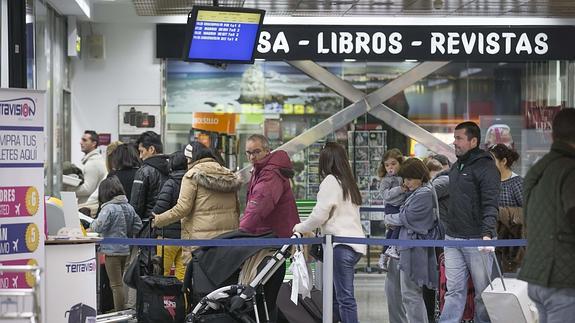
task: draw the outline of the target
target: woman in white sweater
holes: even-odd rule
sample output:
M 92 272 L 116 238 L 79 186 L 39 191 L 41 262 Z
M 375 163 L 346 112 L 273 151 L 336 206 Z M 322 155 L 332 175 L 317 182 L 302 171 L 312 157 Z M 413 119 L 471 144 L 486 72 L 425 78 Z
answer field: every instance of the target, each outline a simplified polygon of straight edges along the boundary
M 362 203 L 361 196 L 350 167 L 345 149 L 337 143 L 328 142 L 320 152 L 319 163 L 319 172 L 323 180 L 320 185 L 316 205 L 307 220 L 294 226 L 293 232 L 311 232 L 320 226 L 322 234 L 350 237 L 365 237 L 360 221 L 359 207 Z M 334 310 L 334 317 L 338 316 L 342 323 L 358 323 L 357 306 L 354 295 L 354 268 L 359 260 L 366 252 L 366 246 L 354 244 L 336 244 L 334 248 L 334 285 L 335 289 Z

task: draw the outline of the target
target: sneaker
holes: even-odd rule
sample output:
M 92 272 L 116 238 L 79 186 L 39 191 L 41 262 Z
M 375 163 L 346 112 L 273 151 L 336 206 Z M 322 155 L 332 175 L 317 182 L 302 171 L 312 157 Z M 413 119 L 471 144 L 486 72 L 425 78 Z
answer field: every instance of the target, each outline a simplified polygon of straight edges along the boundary
M 399 253 L 396 246 L 391 246 L 386 250 L 385 255 L 391 258 L 398 259 L 399 259 Z
M 387 256 L 383 253 L 381 253 L 378 262 L 378 266 L 382 271 L 386 271 L 387 273 L 388 269 L 389 257 Z

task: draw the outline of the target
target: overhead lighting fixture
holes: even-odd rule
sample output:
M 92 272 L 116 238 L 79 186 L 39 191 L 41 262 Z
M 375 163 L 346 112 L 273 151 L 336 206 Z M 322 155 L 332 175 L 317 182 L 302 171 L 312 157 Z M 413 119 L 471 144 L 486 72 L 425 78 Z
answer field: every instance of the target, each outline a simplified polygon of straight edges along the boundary
M 356 62 L 356 59 L 344 59 L 345 62 Z

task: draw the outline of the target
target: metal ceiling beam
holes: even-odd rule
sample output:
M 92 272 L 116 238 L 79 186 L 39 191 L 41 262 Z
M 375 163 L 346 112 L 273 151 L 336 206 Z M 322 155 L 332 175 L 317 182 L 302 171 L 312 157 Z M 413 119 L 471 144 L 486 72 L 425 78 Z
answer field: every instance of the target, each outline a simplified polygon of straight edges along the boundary
M 366 99 L 368 107 L 367 112 L 385 122 L 390 126 L 406 136 L 414 139 L 425 146 L 432 151 L 445 155 L 453 161 L 455 157 L 453 148 L 437 138 L 421 127 L 382 103 L 404 89 L 440 68 L 448 64 L 448 62 L 424 62 L 400 76 L 401 82 L 391 82 L 368 95 L 357 89 L 347 82 L 338 77 L 312 61 L 289 61 L 288 63 L 320 82 L 340 95 L 353 102 L 356 102 L 361 99 Z
M 447 64 L 449 62 L 423 62 L 385 85 L 376 91 L 367 95 L 355 88 L 350 84 L 311 61 L 290 61 L 288 63 L 301 70 L 311 77 L 319 81 L 331 89 L 354 102 L 350 105 L 284 144 L 276 149 L 286 151 L 290 156 L 304 149 L 320 139 L 341 128 L 367 112 L 371 112 L 374 108 L 381 109 L 386 109 L 394 113 L 397 113 L 387 107 L 383 107 L 382 102 L 388 99 Z M 429 133 L 412 122 L 398 114 L 399 118 L 392 118 L 392 113 L 388 112 L 384 116 L 392 121 L 389 125 L 410 134 L 405 134 L 423 143 L 429 143 L 434 140 L 440 142 L 433 144 L 433 147 L 449 146 L 440 141 Z M 249 180 L 251 166 L 242 169 L 239 173 L 244 181 Z M 407 128 L 415 126 L 416 131 Z M 435 150 L 441 152 L 450 148 Z

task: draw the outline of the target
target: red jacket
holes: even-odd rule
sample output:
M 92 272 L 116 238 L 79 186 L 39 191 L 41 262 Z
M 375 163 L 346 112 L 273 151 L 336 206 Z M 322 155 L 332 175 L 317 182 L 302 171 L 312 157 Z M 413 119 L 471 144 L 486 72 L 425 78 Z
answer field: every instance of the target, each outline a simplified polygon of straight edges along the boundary
M 289 238 L 292 234 L 292 229 L 294 225 L 300 222 L 294 197 L 292 192 L 289 178 L 293 177 L 294 174 L 292 164 L 286 152 L 282 151 L 275 151 L 260 161 L 254 164 L 247 192 L 247 205 L 243 216 L 240 221 L 240 230 L 254 234 L 258 234 L 268 232 L 272 232 L 280 238 Z

